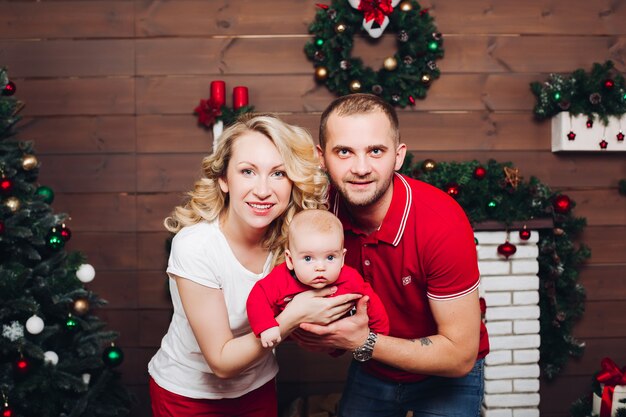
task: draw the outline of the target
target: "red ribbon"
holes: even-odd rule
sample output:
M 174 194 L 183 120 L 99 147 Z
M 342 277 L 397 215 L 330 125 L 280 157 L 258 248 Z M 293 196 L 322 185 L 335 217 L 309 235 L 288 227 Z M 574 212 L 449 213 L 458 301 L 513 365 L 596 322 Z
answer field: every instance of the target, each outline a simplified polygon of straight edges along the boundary
M 595 379 L 604 385 L 601 402 L 600 417 L 610 417 L 613 399 L 614 390 L 616 385 L 626 385 L 626 366 L 620 370 L 613 360 L 607 357 L 607 358 L 602 359 L 601 364 L 602 369 Z
M 391 5 L 391 0 L 361 0 L 359 5 L 357 9 L 363 12 L 366 22 L 374 20 L 381 26 L 386 16 L 390 15 L 393 11 L 393 7 Z

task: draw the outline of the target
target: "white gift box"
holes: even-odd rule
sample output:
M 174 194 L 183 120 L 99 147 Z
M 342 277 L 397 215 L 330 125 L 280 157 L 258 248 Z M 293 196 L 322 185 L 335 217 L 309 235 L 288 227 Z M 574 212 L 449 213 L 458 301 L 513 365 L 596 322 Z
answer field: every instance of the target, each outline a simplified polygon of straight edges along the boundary
M 601 120 L 595 117 L 591 128 L 587 127 L 588 116 L 582 115 L 573 116 L 569 112 L 561 112 L 552 118 L 552 152 L 571 151 L 590 151 L 605 152 L 626 151 L 626 139 L 618 140 L 618 134 L 626 135 L 626 114 L 619 118 L 610 116 L 608 125 L 604 125 Z M 605 149 L 600 145 L 602 141 L 605 141 Z M 572 139 L 570 133 L 572 133 L 576 136 Z
M 616 385 L 614 391 L 611 410 L 611 417 L 615 417 L 617 412 L 617 408 L 626 408 L 626 403 L 621 403 L 620 400 L 626 400 L 626 385 Z M 594 393 L 593 397 L 592 410 L 592 415 L 600 415 L 601 403 L 601 397 Z M 603 383 L 600 387 L 604 388 Z

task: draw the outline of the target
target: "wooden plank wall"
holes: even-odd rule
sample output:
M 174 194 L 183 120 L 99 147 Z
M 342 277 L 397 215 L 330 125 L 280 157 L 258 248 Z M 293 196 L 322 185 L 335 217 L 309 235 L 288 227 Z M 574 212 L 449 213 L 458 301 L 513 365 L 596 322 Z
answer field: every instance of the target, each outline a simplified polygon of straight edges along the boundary
M 251 104 L 261 111 L 281 112 L 286 120 L 307 127 L 316 136 L 319 114 L 334 96 L 315 83 L 303 47 L 315 10 L 315 0 L 49 0 L 36 1 L 3 1 L 0 17 L 0 65 L 7 65 L 18 88 L 17 96 L 26 103 L 20 138 L 34 140 L 41 162 L 40 181 L 56 190 L 55 211 L 70 213 L 73 238 L 68 247 L 84 252 L 97 271 L 97 278 L 90 286 L 111 303 L 97 313 L 119 332 L 127 358 L 122 368 L 124 380 L 140 399 L 132 415 L 149 416 L 146 365 L 168 326 L 170 311 L 164 276 L 166 233 L 160 223 L 198 175 L 200 158 L 211 149 L 211 134 L 197 127 L 192 111 L 199 100 L 207 96 L 210 81 L 223 78 L 229 88 L 241 84 L 250 87 Z M 401 112 L 402 137 L 419 159 L 512 161 L 527 179 L 533 174 L 553 188 L 564 190 L 579 203 L 575 212 L 589 221 L 582 240 L 592 247 L 593 256 L 581 273 L 588 292 L 587 312 L 574 333 L 588 344 L 584 358 L 571 362 L 555 382 L 541 384 L 541 411 L 544 416 L 566 416 L 572 400 L 589 392 L 590 377 L 604 356 L 611 356 L 621 365 L 626 364 L 626 200 L 616 192 L 618 179 L 626 177 L 625 153 L 551 154 L 549 123 L 534 123 L 531 112 L 534 102 L 528 83 L 544 80 L 550 72 L 569 73 L 579 67 L 590 68 L 592 63 L 612 59 L 620 71 L 626 70 L 626 2 L 610 0 L 424 0 L 445 39 L 445 58 L 439 62 L 443 75 L 430 89 L 427 99 Z M 306 393 L 327 393 L 341 388 L 345 358 L 334 361 L 286 345 L 279 350 L 281 401 Z M 373 47 L 358 39 L 354 53 L 376 68 L 394 49 L 393 37 L 386 37 Z

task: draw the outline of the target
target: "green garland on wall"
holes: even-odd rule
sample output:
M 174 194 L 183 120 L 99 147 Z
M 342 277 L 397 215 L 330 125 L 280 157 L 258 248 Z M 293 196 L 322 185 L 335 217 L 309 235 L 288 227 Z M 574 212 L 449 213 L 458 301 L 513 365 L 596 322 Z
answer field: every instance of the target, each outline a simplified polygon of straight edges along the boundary
M 607 61 L 603 64 L 594 63 L 589 73 L 579 68 L 569 75 L 550 74 L 548 80 L 543 83 L 535 82 L 531 83 L 531 90 L 537 100 L 534 109 L 535 119 L 542 120 L 550 118 L 562 111 L 567 111 L 574 115 L 583 114 L 593 120 L 597 116 L 606 126 L 609 116 L 620 116 L 626 113 L 626 83 L 624 77 L 614 69 L 613 61 Z
M 433 185 L 452 195 L 463 208 L 473 225 L 489 220 L 494 220 L 509 226 L 515 222 L 546 218 L 553 220 L 554 228 L 547 230 L 541 230 L 538 245 L 539 249 L 540 307 L 541 311 L 540 324 L 541 345 L 540 350 L 540 366 L 545 376 L 550 380 L 556 376 L 570 357 L 583 355 L 584 344 L 572 336 L 573 326 L 584 313 L 585 290 L 578 281 L 579 267 L 590 255 L 590 249 L 583 244 L 576 246 L 573 241 L 586 225 L 586 219 L 575 217 L 572 212 L 575 203 L 564 194 L 554 191 L 534 177 L 525 182 L 511 163 L 499 163 L 493 160 L 482 166 L 478 161 L 464 162 L 438 162 L 427 160 L 414 164 L 410 153 L 401 170 L 405 174 Z

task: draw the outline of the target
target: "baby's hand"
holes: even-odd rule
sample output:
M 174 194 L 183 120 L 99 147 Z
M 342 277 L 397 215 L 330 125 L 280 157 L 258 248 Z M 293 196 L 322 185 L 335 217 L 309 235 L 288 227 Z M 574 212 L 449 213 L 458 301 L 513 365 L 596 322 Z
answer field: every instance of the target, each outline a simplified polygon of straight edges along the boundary
M 260 336 L 263 347 L 267 348 L 271 348 L 278 344 L 281 341 L 280 330 L 278 326 L 272 327 L 262 332 L 261 332 Z

